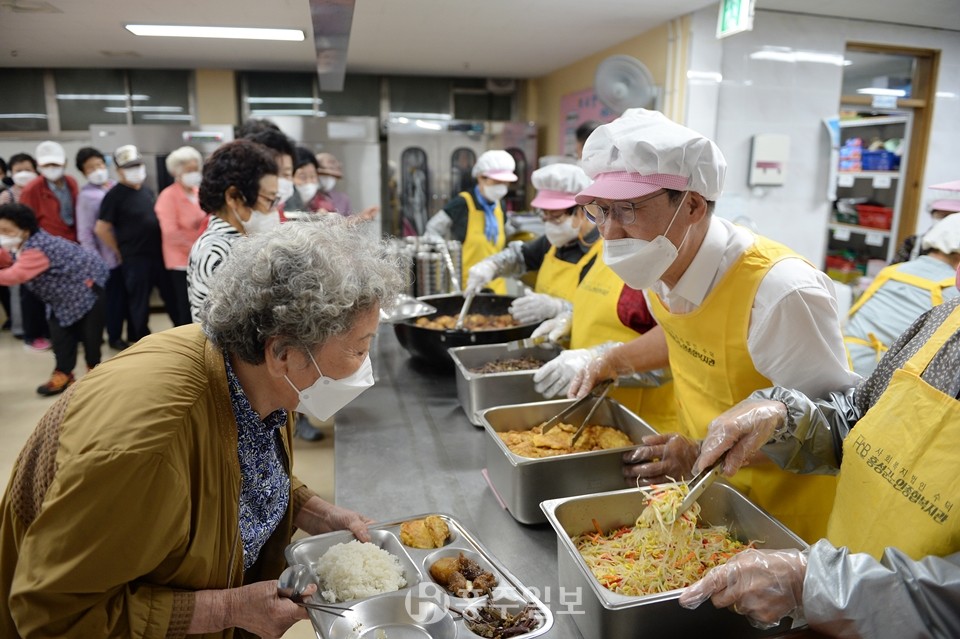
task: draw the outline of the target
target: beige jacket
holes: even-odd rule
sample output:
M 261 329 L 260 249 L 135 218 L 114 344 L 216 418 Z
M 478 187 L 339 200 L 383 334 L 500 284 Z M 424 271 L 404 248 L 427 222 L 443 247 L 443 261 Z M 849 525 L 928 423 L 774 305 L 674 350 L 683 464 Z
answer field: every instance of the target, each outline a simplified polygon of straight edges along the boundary
M 152 335 L 93 371 L 72 387 L 48 410 L 17 460 L 0 509 L 0 603 L 0 634 L 6 638 L 183 637 L 193 613 L 194 590 L 226 588 L 277 577 L 284 565 L 283 552 L 293 532 L 293 516 L 314 493 L 291 476 L 291 503 L 286 516 L 263 548 L 256 564 L 244 575 L 238 521 L 240 474 L 237 447 L 237 427 L 231 406 L 223 358 L 195 324 Z M 291 466 L 291 423 L 281 432 L 288 474 Z M 231 637 L 228 631 L 209 637 Z

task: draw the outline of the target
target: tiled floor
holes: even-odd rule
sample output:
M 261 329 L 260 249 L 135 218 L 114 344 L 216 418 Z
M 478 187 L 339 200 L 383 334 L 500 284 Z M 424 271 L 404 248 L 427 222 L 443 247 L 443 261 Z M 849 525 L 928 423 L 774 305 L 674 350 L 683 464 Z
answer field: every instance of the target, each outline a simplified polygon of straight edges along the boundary
M 53 356 L 51 352 L 40 353 L 25 350 L 22 342 L 14 338 L 8 330 L 0 333 L 0 491 L 5 489 L 13 464 L 23 445 L 39 419 L 56 398 L 45 398 L 35 393 L 35 388 L 47 380 L 53 368 Z M 318 443 L 308 442 L 298 439 L 294 443 L 295 473 L 323 497 L 332 500 L 334 495 L 333 429 L 325 429 L 326 437 Z M 284 637 L 292 639 L 315 639 L 316 635 L 308 620 L 295 625 Z M 149 325 L 154 332 L 171 327 L 167 315 L 153 314 Z M 81 352 L 76 374 L 80 375 L 85 369 Z M 104 345 L 103 355 L 105 359 L 116 353 Z

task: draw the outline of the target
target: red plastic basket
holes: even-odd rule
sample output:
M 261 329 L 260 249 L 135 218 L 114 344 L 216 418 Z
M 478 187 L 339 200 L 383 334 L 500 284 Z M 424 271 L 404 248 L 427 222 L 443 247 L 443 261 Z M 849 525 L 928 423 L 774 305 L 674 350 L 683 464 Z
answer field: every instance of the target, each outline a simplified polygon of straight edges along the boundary
M 858 214 L 859 222 L 861 226 L 886 230 L 890 229 L 892 225 L 893 210 L 891 208 L 873 205 L 857 204 L 856 209 Z

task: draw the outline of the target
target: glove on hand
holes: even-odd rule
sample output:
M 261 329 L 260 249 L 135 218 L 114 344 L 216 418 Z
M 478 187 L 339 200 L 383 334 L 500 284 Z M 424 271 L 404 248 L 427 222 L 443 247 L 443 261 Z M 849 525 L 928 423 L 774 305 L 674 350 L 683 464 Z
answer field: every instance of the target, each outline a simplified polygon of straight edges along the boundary
M 755 400 L 747 399 L 729 409 L 714 419 L 708 426 L 708 432 L 700 448 L 700 455 L 694 467 L 695 472 L 710 466 L 726 452 L 722 472 L 727 476 L 732 476 L 743 466 L 748 464 L 752 456 L 771 439 L 777 427 L 787 420 L 787 407 L 782 402 L 770 400 Z
M 803 584 L 808 560 L 801 551 L 793 549 L 781 551 L 773 551 L 749 549 L 736 555 L 725 564 L 714 568 L 701 580 L 685 589 L 678 600 L 681 606 L 694 609 L 709 598 L 716 608 L 730 607 L 739 614 L 745 615 L 754 627 L 762 629 L 774 628 L 786 615 L 795 618 L 803 617 L 802 604 Z
M 533 332 L 532 337 L 539 337 L 545 335 L 549 341 L 556 343 L 569 336 L 572 328 L 572 311 L 565 311 L 553 318 L 542 322 Z
M 552 398 L 564 395 L 577 372 L 589 363 L 595 357 L 589 348 L 562 351 L 557 357 L 543 365 L 535 374 L 533 379 L 536 391 L 540 393 L 547 398 Z
M 537 322 L 552 318 L 566 310 L 564 300 L 549 295 L 538 293 L 528 293 L 527 295 L 517 298 L 511 303 L 509 311 L 516 321 L 522 324 Z
M 496 265 L 491 262 L 484 260 L 472 266 L 468 271 L 468 275 L 465 290 L 465 294 L 477 294 L 486 285 L 496 278 L 498 274 Z

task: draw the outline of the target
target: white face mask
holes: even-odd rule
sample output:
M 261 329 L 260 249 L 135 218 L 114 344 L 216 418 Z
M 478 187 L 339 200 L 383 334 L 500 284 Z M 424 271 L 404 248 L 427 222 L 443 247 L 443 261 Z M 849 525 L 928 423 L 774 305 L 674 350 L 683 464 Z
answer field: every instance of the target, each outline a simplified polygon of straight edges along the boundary
M 13 174 L 12 179 L 15 185 L 20 186 L 24 186 L 31 181 L 37 177 L 37 173 L 30 171 L 19 171 Z
M 99 168 L 101 169 L 96 169 L 87 174 L 87 179 L 89 183 L 100 186 L 106 183 L 109 176 L 107 168 Z
M 234 215 L 240 223 L 246 235 L 254 235 L 269 232 L 281 224 L 279 213 L 276 209 L 266 213 L 251 209 L 249 219 L 245 221 L 234 211 Z
M 508 187 L 504 184 L 496 184 L 494 185 L 485 185 L 481 187 L 481 192 L 486 199 L 491 202 L 497 202 L 506 196 L 508 192 Z
M 325 192 L 329 192 L 333 190 L 336 185 L 338 180 L 336 177 L 323 175 L 318 178 L 319 182 L 319 186 L 321 190 Z
M 48 180 L 52 182 L 56 182 L 62 178 L 64 173 L 64 168 L 59 166 L 51 166 L 51 167 L 40 168 L 40 173 Z
M 685 193 L 666 230 L 651 241 L 631 238 L 604 240 L 603 251 L 604 262 L 632 289 L 641 290 L 649 288 L 661 277 L 677 258 L 679 250 L 666 236 L 677 216 L 686 198 Z M 686 237 L 686 232 L 680 245 L 681 247 Z
M 285 376 L 291 387 L 298 393 L 300 401 L 296 410 L 302 413 L 306 413 L 322 421 L 329 419 L 332 415 L 345 406 L 367 389 L 374 385 L 374 380 L 371 361 L 368 354 L 359 369 L 351 375 L 340 379 L 334 379 L 324 376 L 311 353 L 310 358 L 320 376 L 310 387 L 300 390 Z
M 22 243 L 22 238 L 18 236 L 4 235 L 0 235 L 0 247 L 10 252 L 14 252 Z
M 185 186 L 191 188 L 196 188 L 200 186 L 202 179 L 202 174 L 198 171 L 193 171 L 182 174 L 180 177 L 180 182 Z
M 545 222 L 545 234 L 550 244 L 556 247 L 561 247 L 577 239 L 579 235 L 579 230 L 573 226 L 573 215 L 566 215 L 561 223 Z
M 316 182 L 308 182 L 302 185 L 296 185 L 296 189 L 301 199 L 305 204 L 310 202 L 316 194 L 319 188 L 319 184 Z
M 141 164 L 127 169 L 121 169 L 124 179 L 127 183 L 135 186 L 141 184 L 145 181 L 147 174 L 145 165 Z
M 294 192 L 294 184 L 292 180 L 280 177 L 277 182 L 278 186 L 277 194 L 281 202 L 284 202 L 292 196 Z

